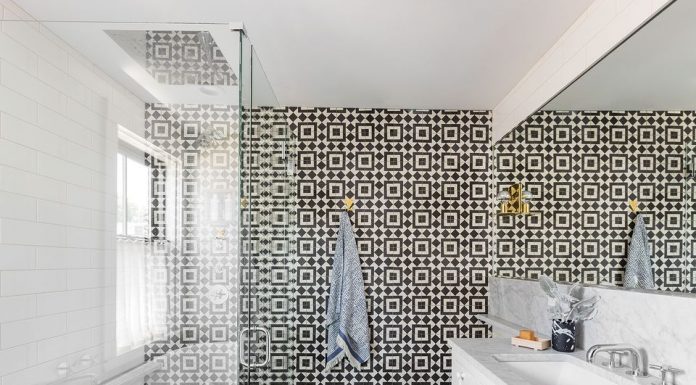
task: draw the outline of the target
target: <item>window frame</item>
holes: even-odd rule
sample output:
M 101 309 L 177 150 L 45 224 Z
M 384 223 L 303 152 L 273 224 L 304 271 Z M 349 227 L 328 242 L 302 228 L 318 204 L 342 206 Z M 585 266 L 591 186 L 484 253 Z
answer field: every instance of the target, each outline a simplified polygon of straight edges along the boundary
M 118 162 L 118 154 L 122 156 L 121 166 L 123 171 L 122 180 L 122 188 L 120 192 L 122 197 L 118 203 L 122 203 L 124 212 L 122 229 L 117 227 L 116 232 L 117 236 L 123 239 L 142 240 L 148 241 L 152 240 L 152 209 L 151 205 L 152 195 L 152 173 L 150 169 L 147 174 L 147 194 L 148 199 L 147 206 L 147 223 L 148 228 L 147 233 L 149 235 L 144 236 L 129 234 L 128 229 L 128 159 L 135 161 L 149 169 L 150 167 L 146 160 L 149 157 L 154 158 L 151 154 L 139 149 L 125 141 L 119 140 L 117 155 Z
M 149 168 L 148 177 L 148 220 L 149 230 L 146 237 L 127 235 L 127 223 L 124 217 L 124 234 L 117 227 L 116 232 L 117 238 L 151 242 L 159 240 L 172 241 L 177 235 L 178 222 L 180 219 L 176 212 L 180 195 L 180 187 L 177 181 L 181 181 L 181 160 L 168 153 L 125 127 L 118 125 L 118 137 L 116 154 L 124 154 L 123 204 L 127 203 L 127 176 L 126 165 L 128 156 L 140 162 Z M 162 200 L 163 207 L 157 209 L 164 211 L 165 223 L 173 223 L 174 231 L 166 232 L 168 226 L 155 224 L 153 220 L 154 216 L 154 210 L 152 206 L 153 192 L 153 171 L 155 167 L 162 169 L 165 174 L 165 198 L 157 197 Z M 153 230 L 155 226 L 159 228 L 158 235 L 154 235 Z M 123 209 L 128 209 L 126 204 Z M 118 194 L 116 198 L 118 205 Z

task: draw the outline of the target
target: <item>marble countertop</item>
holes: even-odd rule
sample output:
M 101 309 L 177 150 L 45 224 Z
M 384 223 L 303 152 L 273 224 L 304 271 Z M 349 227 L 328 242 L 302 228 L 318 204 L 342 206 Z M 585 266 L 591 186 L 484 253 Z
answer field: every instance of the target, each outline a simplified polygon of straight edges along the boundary
M 618 290 L 601 287 L 584 287 L 582 297 L 600 296 L 599 312 L 595 318 L 582 324 L 576 337 L 577 347 L 585 349 L 595 344 L 612 343 L 628 343 L 644 351 L 648 363 L 671 366 L 684 371 L 674 377 L 677 385 L 696 385 L 696 329 L 693 324 L 696 317 L 696 296 L 676 296 L 648 294 L 634 290 Z M 490 277 L 488 291 L 489 301 L 488 314 L 480 318 L 493 326 L 493 334 L 497 337 L 515 335 L 518 329 L 530 329 L 543 336 L 551 333 L 547 310 L 548 306 L 548 299 L 538 282 Z
M 521 376 L 515 369 L 507 365 L 505 361 L 556 361 L 574 363 L 603 377 L 619 385 L 649 385 L 657 379 L 653 377 L 635 378 L 624 374 L 627 368 L 613 370 L 601 365 L 607 363 L 598 357 L 598 364 L 592 365 L 585 362 L 585 351 L 577 350 L 572 353 L 561 353 L 550 349 L 543 351 L 535 351 L 530 349 L 512 346 L 509 338 L 491 338 L 487 339 L 449 339 L 449 344 L 453 349 L 453 353 L 462 354 L 470 361 L 474 361 L 477 365 L 477 371 L 493 383 L 497 385 L 535 385 Z

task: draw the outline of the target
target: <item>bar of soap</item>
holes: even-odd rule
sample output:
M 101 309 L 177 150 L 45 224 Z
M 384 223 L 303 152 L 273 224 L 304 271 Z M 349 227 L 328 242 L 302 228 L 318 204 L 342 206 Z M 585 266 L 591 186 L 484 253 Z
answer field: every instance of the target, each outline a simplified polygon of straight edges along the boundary
M 531 341 L 536 341 L 537 339 L 535 335 L 534 331 L 530 330 L 526 330 L 522 329 L 524 330 L 520 330 L 518 338 Z

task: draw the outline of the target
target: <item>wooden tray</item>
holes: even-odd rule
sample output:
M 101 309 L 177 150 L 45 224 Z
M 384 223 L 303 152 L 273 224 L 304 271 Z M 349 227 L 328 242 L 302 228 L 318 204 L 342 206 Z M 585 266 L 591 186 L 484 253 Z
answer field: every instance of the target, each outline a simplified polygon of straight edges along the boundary
M 548 349 L 550 347 L 551 343 L 550 339 L 545 339 L 539 338 L 535 341 L 527 340 L 515 337 L 511 337 L 511 344 L 514 346 L 523 347 L 533 349 L 539 351 Z

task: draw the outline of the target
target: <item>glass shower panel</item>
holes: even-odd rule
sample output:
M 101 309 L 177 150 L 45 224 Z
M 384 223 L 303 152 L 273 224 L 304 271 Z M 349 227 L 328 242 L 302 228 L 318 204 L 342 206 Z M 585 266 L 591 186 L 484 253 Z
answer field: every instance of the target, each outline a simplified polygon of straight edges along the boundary
M 238 383 L 239 374 L 238 342 L 241 200 L 241 145 L 243 33 L 225 24 L 119 23 L 3 20 L 0 32 L 3 45 L 14 49 L 1 51 L 0 117 L 3 128 L 0 141 L 30 150 L 41 167 L 0 163 L 0 193 L 22 194 L 43 212 L 39 216 L 14 218 L 17 228 L 42 227 L 42 237 L 10 239 L 4 232 L 0 244 L 20 244 L 47 264 L 27 267 L 21 274 L 62 277 L 66 284 L 42 291 L 24 293 L 43 306 L 36 317 L 65 317 L 66 329 L 49 336 L 64 338 L 61 348 L 36 351 L 37 362 L 2 375 L 19 383 L 28 375 L 38 384 L 82 376 L 105 380 L 143 363 L 143 358 L 163 365 L 146 380 L 149 385 Z M 20 191 L 18 185 L 7 184 L 8 177 L 33 182 Z M 3 319 L 0 328 L 14 327 Z M 2 297 L 18 294 L 3 290 Z M 3 226 L 9 220 L 0 212 Z M 20 340 L 11 348 L 22 349 Z M 245 60 L 252 64 L 251 52 Z
M 249 46 L 248 65 L 250 69 L 251 84 L 248 102 L 243 104 L 243 117 L 245 139 L 242 146 L 245 165 L 242 172 L 244 182 L 248 184 L 244 190 L 249 205 L 243 220 L 244 256 L 242 260 L 244 307 L 242 314 L 242 323 L 246 329 L 242 331 L 241 338 L 244 351 L 242 364 L 246 378 L 240 383 L 262 384 L 281 383 L 286 384 L 291 383 L 295 359 L 293 349 L 296 331 L 294 327 L 296 305 L 294 287 L 296 271 L 293 267 L 296 245 L 292 237 L 296 221 L 294 217 L 295 195 L 294 167 L 295 159 L 293 140 L 288 131 L 285 109 L 281 107 L 253 47 Z
M 256 246 L 252 239 L 252 233 L 251 228 L 255 221 L 252 211 L 252 202 L 256 187 L 251 181 L 250 176 L 254 161 L 252 149 L 255 144 L 250 111 L 252 110 L 252 74 L 251 55 L 252 45 L 246 36 L 242 36 L 240 44 L 240 76 L 240 94 L 241 138 L 240 142 L 241 178 L 242 192 L 240 201 L 241 209 L 240 223 L 241 253 L 241 258 L 239 266 L 239 326 L 239 361 L 238 366 L 239 384 L 249 384 L 252 368 L 249 364 L 252 352 L 252 334 L 250 319 L 253 303 L 250 297 L 250 287 L 254 282 L 249 262 L 252 254 L 256 252 Z
M 241 32 L 213 28 L 190 30 L 167 29 L 153 31 L 145 38 L 153 43 L 146 51 L 146 71 L 160 84 L 165 84 L 181 94 L 181 103 L 173 92 L 173 101 L 146 104 L 146 137 L 172 153 L 179 161 L 181 169 L 177 184 L 180 189 L 179 229 L 180 239 L 160 251 L 168 263 L 168 337 L 149 345 L 147 353 L 164 363 L 165 369 L 152 375 L 149 380 L 152 384 L 235 383 L 238 379 L 238 314 L 239 292 L 238 287 L 240 195 L 240 146 L 239 63 Z M 197 100 L 191 97 L 193 92 L 202 97 Z

